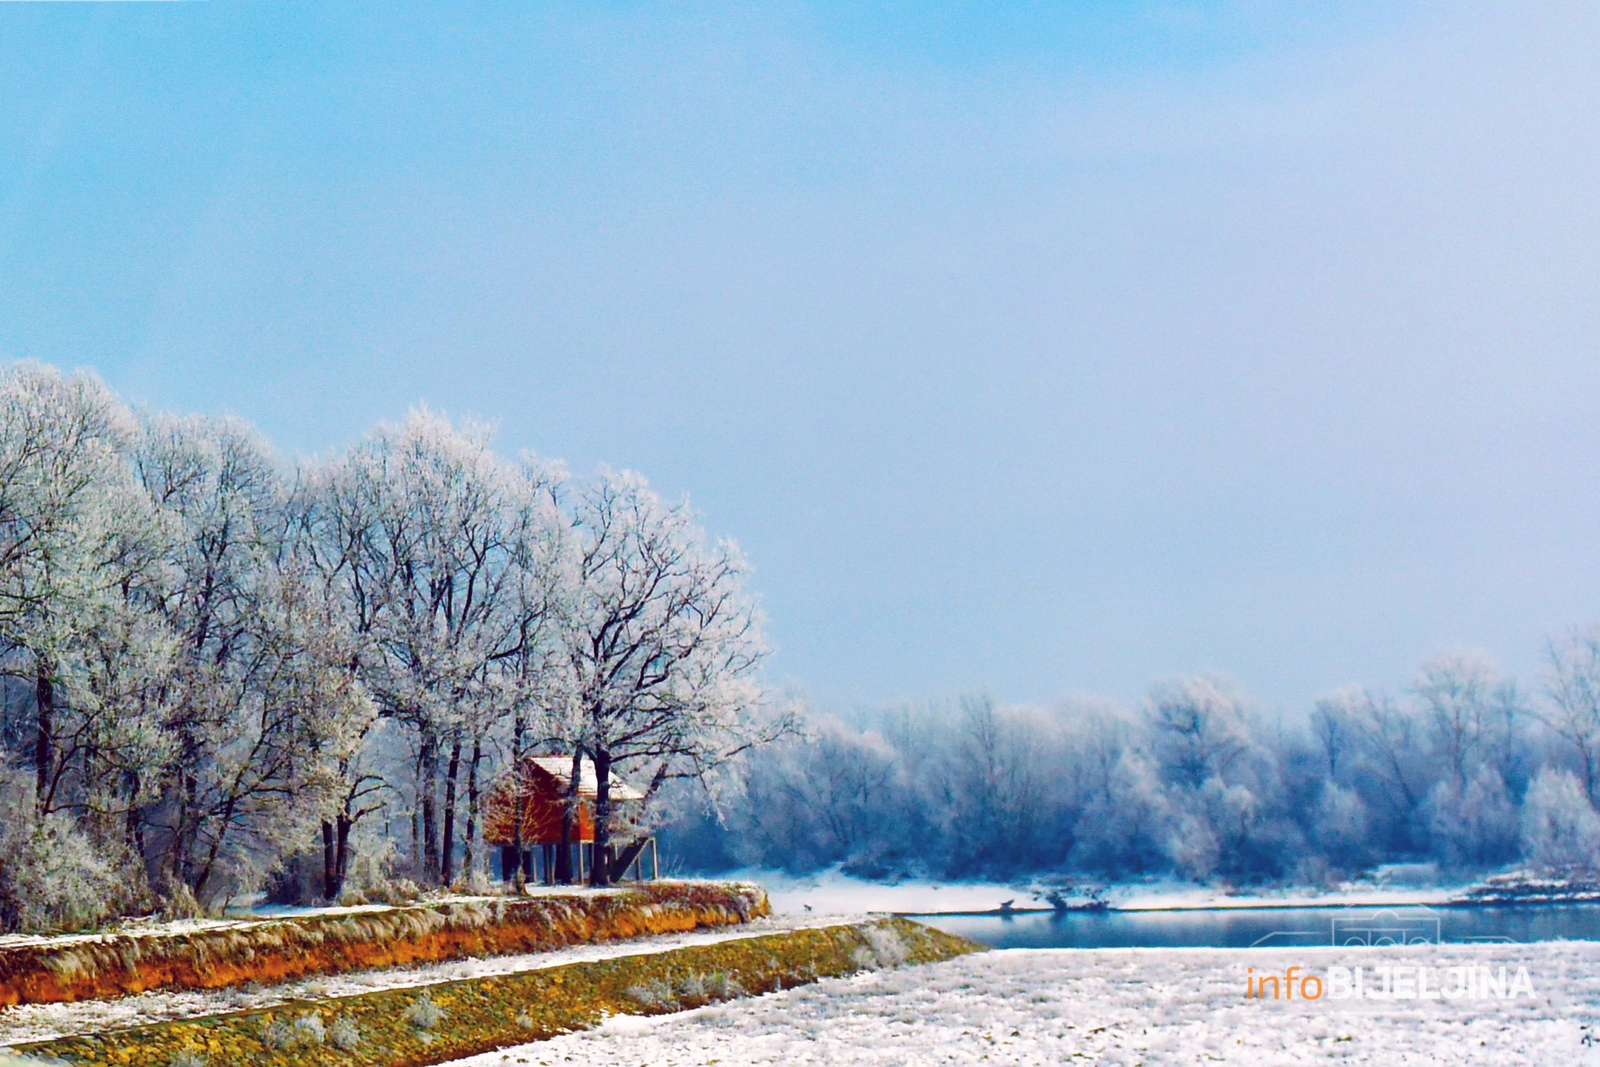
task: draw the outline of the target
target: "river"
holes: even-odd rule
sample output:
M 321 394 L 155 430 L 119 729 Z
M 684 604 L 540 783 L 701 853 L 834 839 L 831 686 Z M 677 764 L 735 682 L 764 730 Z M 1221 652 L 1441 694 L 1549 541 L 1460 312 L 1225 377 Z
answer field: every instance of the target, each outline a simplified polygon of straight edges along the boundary
M 1557 905 L 1413 907 L 1295 908 L 1245 908 L 968 915 L 913 915 L 913 919 L 997 948 L 1080 947 L 1151 947 L 1237 948 L 1432 942 L 1455 943 L 1489 942 L 1518 943 L 1558 940 L 1600 941 L 1600 904 Z

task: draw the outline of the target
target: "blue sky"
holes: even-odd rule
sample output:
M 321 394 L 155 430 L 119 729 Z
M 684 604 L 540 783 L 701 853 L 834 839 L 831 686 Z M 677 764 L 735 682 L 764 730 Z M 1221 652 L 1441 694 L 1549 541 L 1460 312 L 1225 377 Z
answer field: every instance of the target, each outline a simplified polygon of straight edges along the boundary
M 1351 680 L 1402 688 L 1419 658 L 1448 648 L 1484 648 L 1534 686 L 1546 635 L 1600 618 L 1600 432 L 1597 411 L 1599 15 L 1587 5 L 1239 3 L 481 4 L 0 3 L 0 355 L 92 367 L 137 403 L 245 415 L 289 453 L 324 454 L 416 402 L 497 423 L 502 448 L 637 468 L 670 494 L 690 492 L 711 531 L 737 537 L 753 559 L 778 652 L 771 673 L 835 704 L 985 688 L 1004 700 L 1049 701 L 1080 689 L 1134 700 L 1155 678 L 1212 669 L 1286 710 Z

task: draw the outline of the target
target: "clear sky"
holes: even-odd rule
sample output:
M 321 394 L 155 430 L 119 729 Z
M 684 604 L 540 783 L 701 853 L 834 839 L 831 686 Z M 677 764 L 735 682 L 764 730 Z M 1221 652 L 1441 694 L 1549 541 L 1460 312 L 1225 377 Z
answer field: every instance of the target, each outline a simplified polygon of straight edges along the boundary
M 1001 700 L 1049 701 L 1079 689 L 1132 700 L 1157 678 L 1214 669 L 1285 710 L 1350 680 L 1403 688 L 1419 658 L 1447 648 L 1484 648 L 1533 685 L 1545 636 L 1600 617 L 1600 7 L 1590 4 L 1212 2 L 1038 3 L 212 3 L 0 3 L 0 355 L 92 367 L 136 403 L 246 416 L 289 453 L 323 454 L 417 402 L 497 423 L 501 448 L 640 469 L 669 494 L 690 493 L 709 528 L 746 546 L 779 650 L 771 676 L 842 704 L 986 688 Z

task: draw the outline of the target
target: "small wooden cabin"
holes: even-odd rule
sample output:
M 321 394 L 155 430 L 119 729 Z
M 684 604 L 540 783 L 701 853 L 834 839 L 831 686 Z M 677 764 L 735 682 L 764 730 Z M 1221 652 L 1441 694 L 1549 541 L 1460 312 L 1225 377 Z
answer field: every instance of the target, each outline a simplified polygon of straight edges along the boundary
M 572 756 L 525 756 L 517 774 L 506 774 L 493 785 L 486 800 L 483 841 L 500 849 L 502 877 L 509 882 L 519 867 L 528 880 L 554 884 L 563 812 L 571 792 Z M 574 849 L 572 867 L 575 879 L 586 880 L 593 863 L 594 805 L 597 794 L 597 781 L 592 760 L 582 759 L 570 846 Z M 643 876 L 647 848 L 653 877 L 659 877 L 659 862 L 653 837 L 624 853 L 637 878 Z M 614 809 L 643 803 L 644 793 L 612 774 L 609 781 L 609 793 Z M 517 856 L 515 816 L 520 817 L 522 854 Z M 628 872 L 612 868 L 613 878 L 621 878 Z M 617 847 L 634 843 L 617 841 Z

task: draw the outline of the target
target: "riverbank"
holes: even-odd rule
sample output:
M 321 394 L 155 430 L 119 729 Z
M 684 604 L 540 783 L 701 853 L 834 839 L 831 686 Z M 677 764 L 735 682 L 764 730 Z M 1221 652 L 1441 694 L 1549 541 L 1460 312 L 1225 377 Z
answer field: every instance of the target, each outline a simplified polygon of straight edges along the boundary
M 1241 888 L 1165 880 L 1102 885 L 1084 883 L 1068 887 L 1035 880 L 1010 883 L 941 881 L 916 878 L 882 882 L 849 877 L 836 867 L 804 876 L 751 867 L 725 876 L 765 885 L 774 914 L 847 915 L 869 913 L 916 915 L 1000 914 L 1058 910 L 1167 911 L 1237 909 L 1504 905 L 1600 902 L 1600 877 L 1576 874 L 1556 876 L 1516 868 L 1474 880 L 1442 879 L 1430 868 L 1381 869 L 1375 878 L 1318 888 L 1299 886 Z
M 1349 883 L 1329 889 L 1299 887 L 1241 890 L 1173 881 L 1160 881 L 1067 889 L 1037 882 L 999 883 L 916 880 L 878 882 L 852 878 L 835 868 L 800 877 L 770 870 L 748 869 L 729 873 L 728 878 L 758 882 L 765 887 L 774 914 L 810 915 L 880 913 L 911 915 L 974 914 L 1055 910 L 1051 895 L 1058 896 L 1067 907 L 1080 908 L 1102 903 L 1111 910 L 1135 911 L 1362 906 L 1439 906 L 1466 901 L 1473 883 L 1422 885 Z

